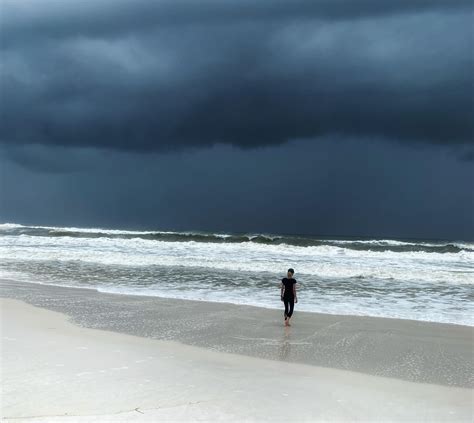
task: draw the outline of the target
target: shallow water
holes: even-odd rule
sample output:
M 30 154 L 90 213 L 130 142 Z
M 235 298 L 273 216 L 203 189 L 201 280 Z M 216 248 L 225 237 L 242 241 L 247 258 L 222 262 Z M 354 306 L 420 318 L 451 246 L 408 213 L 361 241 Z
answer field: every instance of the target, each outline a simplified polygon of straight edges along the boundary
M 327 313 L 389 317 L 460 324 L 474 326 L 474 243 L 455 241 L 348 239 L 327 239 L 307 236 L 266 234 L 233 234 L 194 232 L 131 231 L 95 228 L 76 228 L 29 226 L 7 223 L 0 225 L 0 276 L 31 282 L 77 287 L 94 288 L 98 291 L 257 305 L 272 308 L 281 308 L 279 297 L 279 282 L 289 266 L 295 268 L 299 292 L 298 310 Z

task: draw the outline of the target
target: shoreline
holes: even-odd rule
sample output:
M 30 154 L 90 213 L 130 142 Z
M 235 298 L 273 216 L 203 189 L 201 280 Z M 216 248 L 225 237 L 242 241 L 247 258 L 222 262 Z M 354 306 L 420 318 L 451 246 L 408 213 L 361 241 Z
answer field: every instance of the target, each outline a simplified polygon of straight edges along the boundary
M 283 306 L 279 308 L 261 305 L 247 304 L 239 304 L 234 302 L 224 301 L 210 301 L 206 300 L 168 297 L 161 296 L 130 293 L 107 292 L 98 288 L 67 285 L 52 284 L 40 282 L 32 282 L 0 277 L 0 288 L 3 282 L 8 282 L 17 284 L 20 283 L 30 285 L 38 285 L 48 287 L 53 287 L 84 291 L 104 295 L 132 297 L 138 297 L 144 300 L 146 299 L 155 298 L 161 301 L 170 301 L 211 304 L 221 304 L 231 306 L 254 308 L 262 310 L 269 310 L 283 312 Z M 467 328 L 473 330 L 474 337 L 474 325 L 458 323 L 434 321 L 430 320 L 420 320 L 395 317 L 368 315 L 344 314 L 317 312 L 317 311 L 299 310 L 295 303 L 295 313 L 306 315 L 316 315 L 322 317 L 333 317 L 363 319 L 377 319 L 393 321 L 398 321 L 410 323 L 417 323 L 439 325 Z
M 1 296 L 21 300 L 35 306 L 66 314 L 74 324 L 87 328 L 98 329 L 160 340 L 173 341 L 210 350 L 289 363 L 304 364 L 399 379 L 414 382 L 469 388 L 474 388 L 474 372 L 472 358 L 474 328 L 460 325 L 387 318 L 323 314 L 296 311 L 291 330 L 287 333 L 283 327 L 282 311 L 251 306 L 188 300 L 166 299 L 158 297 L 105 293 L 86 288 L 70 288 L 0 279 Z
M 316 421 L 367 420 L 414 421 L 472 421 L 472 389 L 411 382 L 348 371 L 225 353 L 179 343 L 75 326 L 65 314 L 33 306 L 19 300 L 1 298 L 0 302 L 2 314 L 2 418 L 6 421 L 211 421 L 219 420 L 234 421 Z

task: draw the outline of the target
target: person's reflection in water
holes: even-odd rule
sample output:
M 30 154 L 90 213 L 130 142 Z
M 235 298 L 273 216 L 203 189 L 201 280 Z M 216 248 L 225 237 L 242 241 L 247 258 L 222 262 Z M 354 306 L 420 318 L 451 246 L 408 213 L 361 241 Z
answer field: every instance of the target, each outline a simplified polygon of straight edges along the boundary
M 290 328 L 288 327 L 284 327 L 284 334 L 281 340 L 281 344 L 279 354 L 279 359 L 281 360 L 288 361 L 288 359 L 290 355 L 291 350 L 290 333 Z

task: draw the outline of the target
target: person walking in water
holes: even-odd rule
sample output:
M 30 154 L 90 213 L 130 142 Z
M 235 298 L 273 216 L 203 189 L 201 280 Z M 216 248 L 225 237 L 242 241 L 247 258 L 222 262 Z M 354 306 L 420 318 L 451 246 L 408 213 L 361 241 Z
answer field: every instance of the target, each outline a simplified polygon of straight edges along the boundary
M 296 285 L 297 281 L 293 277 L 294 271 L 291 267 L 287 272 L 287 278 L 283 278 L 281 282 L 281 299 L 284 303 L 285 309 L 284 314 L 285 322 L 285 326 L 290 326 L 290 320 L 292 316 L 294 308 L 294 303 L 297 303 Z

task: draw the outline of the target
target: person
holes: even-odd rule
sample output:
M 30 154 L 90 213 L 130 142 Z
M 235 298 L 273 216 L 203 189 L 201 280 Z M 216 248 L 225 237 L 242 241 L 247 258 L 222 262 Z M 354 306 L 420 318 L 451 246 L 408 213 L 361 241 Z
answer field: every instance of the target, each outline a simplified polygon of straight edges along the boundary
M 281 299 L 284 303 L 285 308 L 284 315 L 285 321 L 284 319 L 285 326 L 290 326 L 290 320 L 293 314 L 294 304 L 298 302 L 297 298 L 296 289 L 296 285 L 297 281 L 293 277 L 294 273 L 294 269 L 290 268 L 287 272 L 287 278 L 283 278 L 281 282 Z

